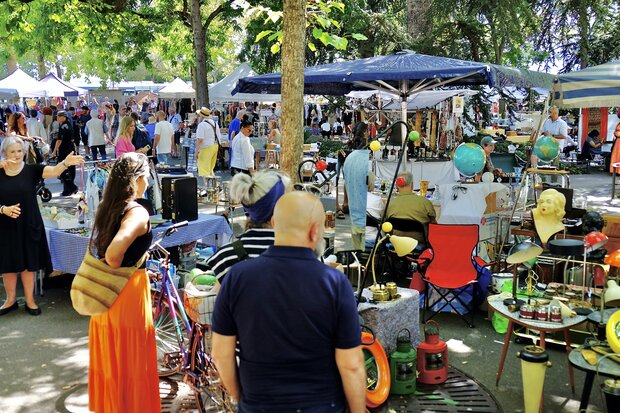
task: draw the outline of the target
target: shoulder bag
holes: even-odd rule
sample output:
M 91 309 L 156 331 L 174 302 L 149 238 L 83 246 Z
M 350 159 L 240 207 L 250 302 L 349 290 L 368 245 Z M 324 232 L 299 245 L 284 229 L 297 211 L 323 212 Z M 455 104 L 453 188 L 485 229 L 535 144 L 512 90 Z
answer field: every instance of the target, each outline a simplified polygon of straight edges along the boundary
M 135 266 L 127 267 L 112 268 L 102 260 L 98 259 L 91 254 L 90 250 L 92 238 L 91 237 L 83 260 L 73 280 L 70 293 L 73 307 L 79 314 L 87 316 L 92 316 L 101 314 L 109 310 L 133 273 L 144 263 L 148 254 L 145 253 L 138 261 Z

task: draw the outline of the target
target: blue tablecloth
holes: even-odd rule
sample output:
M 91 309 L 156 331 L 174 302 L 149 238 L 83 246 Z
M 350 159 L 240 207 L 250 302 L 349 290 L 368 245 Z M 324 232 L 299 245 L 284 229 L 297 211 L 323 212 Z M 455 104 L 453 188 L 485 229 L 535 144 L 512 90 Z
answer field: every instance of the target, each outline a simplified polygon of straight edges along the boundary
M 217 215 L 199 214 L 198 220 L 189 222 L 188 226 L 179 228 L 177 232 L 163 239 L 161 245 L 167 248 L 197 240 L 201 240 L 210 245 L 222 245 L 229 242 L 232 237 L 232 230 L 225 219 L 221 216 Z M 54 269 L 75 275 L 84 256 L 88 243 L 88 236 L 70 233 L 57 229 L 45 228 Z M 152 230 L 154 240 L 159 239 L 171 224 L 167 223 L 158 226 Z

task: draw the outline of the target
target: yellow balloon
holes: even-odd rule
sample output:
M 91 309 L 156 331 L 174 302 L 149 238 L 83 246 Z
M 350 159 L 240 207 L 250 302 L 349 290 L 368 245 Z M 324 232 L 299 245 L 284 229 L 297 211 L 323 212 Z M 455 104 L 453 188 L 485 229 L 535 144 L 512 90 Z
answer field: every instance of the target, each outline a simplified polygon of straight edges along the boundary
M 387 233 L 392 232 L 393 228 L 393 225 L 389 222 L 384 222 L 381 228 L 383 232 Z
M 369 146 L 372 151 L 376 151 L 380 150 L 380 144 L 379 142 L 375 140 L 376 141 L 372 141 Z

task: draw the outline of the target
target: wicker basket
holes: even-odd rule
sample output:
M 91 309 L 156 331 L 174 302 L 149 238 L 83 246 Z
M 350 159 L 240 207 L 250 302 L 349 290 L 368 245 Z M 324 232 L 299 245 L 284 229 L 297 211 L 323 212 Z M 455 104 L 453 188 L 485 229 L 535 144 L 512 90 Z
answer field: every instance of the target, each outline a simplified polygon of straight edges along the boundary
M 198 324 L 207 325 L 211 325 L 211 318 L 216 299 L 216 292 L 211 289 L 208 291 L 199 290 L 195 285 L 190 282 L 186 284 L 183 299 L 184 307 L 188 317 Z

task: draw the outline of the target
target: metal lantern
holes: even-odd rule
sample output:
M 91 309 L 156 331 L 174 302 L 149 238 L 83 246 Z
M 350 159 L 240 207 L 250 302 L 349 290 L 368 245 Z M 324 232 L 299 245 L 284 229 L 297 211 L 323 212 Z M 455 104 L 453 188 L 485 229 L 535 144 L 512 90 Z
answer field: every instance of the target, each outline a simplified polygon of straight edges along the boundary
M 416 362 L 417 358 L 416 351 L 411 344 L 411 332 L 407 329 L 401 329 L 397 336 L 397 350 L 391 354 L 390 361 L 391 383 L 390 393 L 400 395 L 407 395 L 415 393 L 416 387 Z M 402 334 L 404 331 L 407 334 Z
M 431 320 L 424 325 L 425 341 L 420 344 L 417 350 L 417 364 L 419 372 L 418 382 L 428 384 L 439 384 L 446 381 L 448 372 L 448 352 L 447 343 L 439 339 L 439 326 L 435 321 Z

